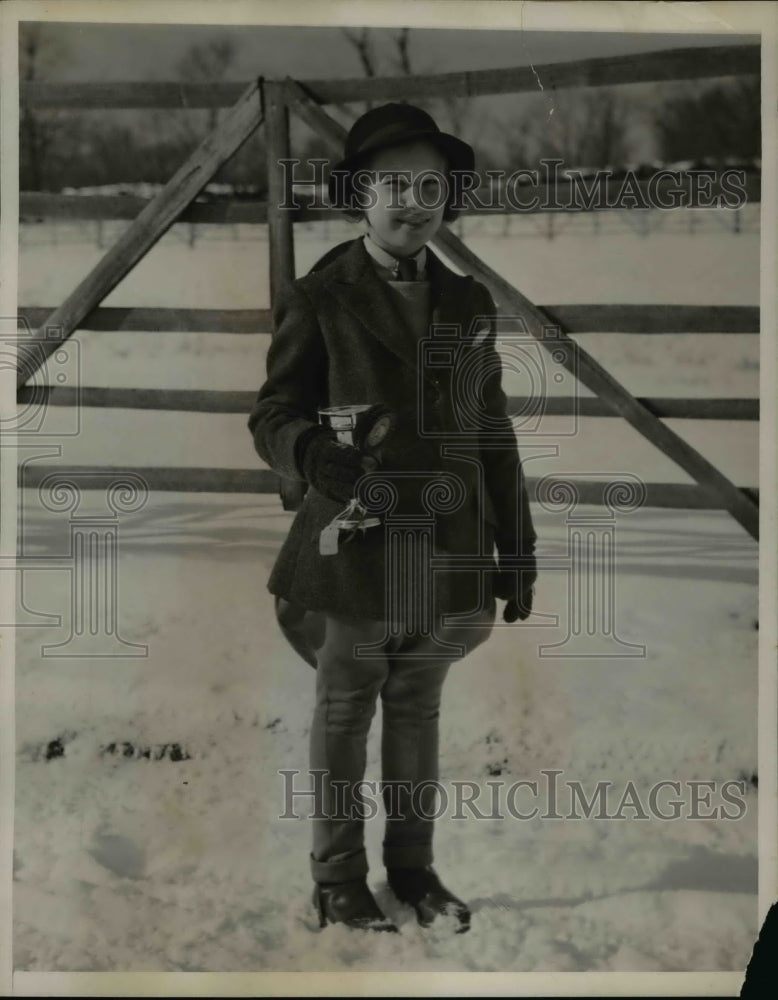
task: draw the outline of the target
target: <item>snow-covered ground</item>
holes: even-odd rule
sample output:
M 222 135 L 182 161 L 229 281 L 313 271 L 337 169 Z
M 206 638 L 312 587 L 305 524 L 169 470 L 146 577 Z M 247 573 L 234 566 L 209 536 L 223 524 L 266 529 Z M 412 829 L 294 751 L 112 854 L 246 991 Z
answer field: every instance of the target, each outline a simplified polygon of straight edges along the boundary
M 541 571 L 533 620 L 494 632 L 488 643 L 453 669 L 444 689 L 441 747 L 442 781 L 548 780 L 544 772 L 559 769 L 591 797 L 599 780 L 612 782 L 611 813 L 631 781 L 645 805 L 653 783 L 682 781 L 683 818 L 613 819 L 439 820 L 437 838 L 438 870 L 475 911 L 471 934 L 453 937 L 444 928 L 422 931 L 386 889 L 380 866 L 381 819 L 366 824 L 371 882 L 402 934 L 366 937 L 335 926 L 320 932 L 310 903 L 308 822 L 277 819 L 284 806 L 280 769 L 305 769 L 314 675 L 278 634 L 265 581 L 291 519 L 272 496 L 158 494 L 119 522 L 119 632 L 125 641 L 148 645 L 146 657 L 58 659 L 40 653 L 69 634 L 67 566 L 24 574 L 25 607 L 63 616 L 62 627 L 35 625 L 17 629 L 18 760 L 15 847 L 15 967 L 28 970 L 393 970 L 415 971 L 742 970 L 756 935 L 756 842 L 757 547 L 725 513 L 646 509 L 616 517 L 617 634 L 647 648 L 643 658 L 549 657 L 539 648 L 565 638 L 569 575 L 565 568 Z M 722 231 L 717 235 L 568 234 L 551 241 L 472 234 L 471 244 L 537 302 L 702 302 L 751 305 L 758 301 L 758 234 Z M 206 335 L 80 333 L 83 384 L 256 389 L 261 379 L 266 338 Z M 62 463 L 257 466 L 243 417 L 86 410 L 81 435 L 63 443 Z M 757 337 L 606 337 L 580 340 L 637 394 L 748 396 L 758 392 Z M 106 303 L 248 308 L 266 306 L 266 245 L 259 241 L 204 241 L 191 248 L 171 234 Z M 688 479 L 616 420 L 587 420 L 574 438 L 548 438 L 561 448 L 539 471 L 633 472 L 649 481 Z M 35 242 L 23 248 L 19 298 L 27 305 L 54 304 L 83 277 L 98 251 Z M 759 480 L 754 424 L 674 423 L 742 486 Z M 68 517 L 49 512 L 30 489 L 22 492 L 25 552 L 51 560 L 68 552 Z M 739 819 L 689 819 L 693 781 L 744 781 L 745 812 Z M 536 508 L 541 557 L 563 564 L 569 548 L 564 516 Z M 325 248 L 318 233 L 299 233 L 298 269 L 302 271 Z M 378 719 L 370 741 L 368 777 L 378 780 Z M 150 750 L 150 758 L 122 756 L 122 742 Z M 708 806 L 721 806 L 720 783 Z M 579 637 L 563 650 L 582 652 Z
M 564 769 L 563 781 L 581 781 L 589 798 L 600 780 L 613 782 L 612 815 L 629 780 L 634 782 L 645 805 L 652 782 L 745 779 L 747 811 L 740 820 L 639 819 L 557 821 L 505 819 L 438 822 L 438 868 L 474 907 L 474 929 L 465 939 L 421 931 L 390 897 L 381 880 L 379 819 L 367 823 L 373 885 L 402 926 L 399 940 L 375 941 L 334 928 L 320 934 L 309 902 L 308 823 L 276 818 L 285 808 L 279 768 L 305 770 L 314 676 L 277 634 L 264 582 L 289 522 L 272 498 L 157 496 L 146 509 L 122 519 L 119 620 L 122 639 L 148 644 L 148 657 L 93 661 L 42 659 L 39 645 L 65 639 L 68 629 L 19 629 L 16 966 L 23 969 L 309 970 L 346 967 L 485 970 L 736 969 L 744 967 L 756 929 L 756 797 L 748 781 L 755 772 L 756 548 L 724 514 L 641 511 L 619 525 L 617 623 L 620 639 L 647 645 L 645 659 L 542 659 L 536 646 L 564 638 L 566 630 L 527 625 L 498 629 L 485 646 L 455 668 L 447 682 L 442 715 L 442 779 L 546 781 L 542 770 Z M 25 592 L 28 608 L 67 614 L 63 573 L 29 572 Z M 26 534 L 34 554 L 66 552 L 67 527 L 32 510 Z M 566 606 L 566 573 L 546 572 L 539 581 L 536 610 L 554 614 Z M 100 749 L 121 741 L 159 751 L 176 742 L 188 760 L 127 759 Z M 567 550 L 563 520 L 540 512 L 536 521 L 546 556 Z M 368 777 L 379 779 L 376 733 L 372 735 Z M 60 737 L 65 756 L 45 760 L 46 747 Z M 560 793 L 560 812 L 570 813 L 567 798 Z M 532 803 L 519 797 L 519 810 L 529 813 Z

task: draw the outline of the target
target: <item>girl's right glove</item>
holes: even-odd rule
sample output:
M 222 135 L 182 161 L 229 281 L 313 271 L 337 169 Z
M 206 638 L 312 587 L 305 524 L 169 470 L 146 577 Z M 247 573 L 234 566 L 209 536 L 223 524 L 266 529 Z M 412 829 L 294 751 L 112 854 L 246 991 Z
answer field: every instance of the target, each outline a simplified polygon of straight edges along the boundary
M 295 445 L 295 457 L 304 479 L 321 494 L 329 499 L 345 503 L 355 496 L 355 484 L 365 472 L 374 470 L 377 465 L 376 460 L 347 444 L 338 441 L 332 431 L 327 428 L 316 426 L 302 432 Z
M 495 596 L 507 602 L 503 614 L 504 621 L 512 623 L 518 619 L 523 621 L 528 618 L 532 610 L 534 584 L 537 578 L 537 567 L 534 548 L 521 556 L 508 554 L 511 550 L 509 546 L 506 552 L 500 552 L 498 559 L 498 572 L 494 575 L 493 590 Z

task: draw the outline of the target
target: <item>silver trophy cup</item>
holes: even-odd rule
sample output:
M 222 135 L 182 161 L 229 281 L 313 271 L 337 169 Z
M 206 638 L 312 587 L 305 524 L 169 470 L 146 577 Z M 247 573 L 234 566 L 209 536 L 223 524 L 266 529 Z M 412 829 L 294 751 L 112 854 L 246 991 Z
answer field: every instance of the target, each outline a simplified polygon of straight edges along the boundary
M 319 421 L 333 430 L 338 441 L 348 444 L 375 458 L 377 450 L 393 426 L 393 417 L 389 409 L 381 405 L 354 404 L 323 408 L 318 410 Z M 371 515 L 355 496 L 347 505 L 321 532 L 319 550 L 322 555 L 333 555 L 337 553 L 340 540 L 349 541 L 358 533 L 381 524 L 380 518 Z

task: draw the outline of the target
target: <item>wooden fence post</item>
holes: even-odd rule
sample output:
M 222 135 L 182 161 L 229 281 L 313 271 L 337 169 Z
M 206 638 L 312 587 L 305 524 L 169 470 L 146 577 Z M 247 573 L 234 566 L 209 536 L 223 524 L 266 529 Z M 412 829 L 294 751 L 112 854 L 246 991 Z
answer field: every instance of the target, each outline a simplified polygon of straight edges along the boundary
M 270 293 L 271 307 L 275 304 L 278 296 L 295 277 L 293 222 L 293 210 L 287 206 L 291 204 L 292 182 L 290 172 L 281 161 L 290 157 L 289 111 L 286 99 L 285 87 L 282 82 L 262 80 L 267 149 L 268 198 L 267 209 Z M 302 501 L 306 485 L 300 480 L 281 478 L 279 492 L 284 510 L 296 510 Z
M 292 184 L 290 172 L 280 161 L 290 158 L 289 114 L 283 83 L 262 80 L 263 86 L 267 151 L 268 197 L 267 215 L 270 265 L 270 286 L 271 304 L 275 302 L 277 296 L 295 277 L 293 230 L 293 214 L 291 208 L 283 207 L 291 204 Z

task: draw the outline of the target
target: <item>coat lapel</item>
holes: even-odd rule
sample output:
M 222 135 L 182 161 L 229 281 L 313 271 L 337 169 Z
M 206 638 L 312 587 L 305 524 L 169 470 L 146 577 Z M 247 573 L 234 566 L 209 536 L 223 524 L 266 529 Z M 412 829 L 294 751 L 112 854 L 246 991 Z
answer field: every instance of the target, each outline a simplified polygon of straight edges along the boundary
M 338 261 L 337 271 L 328 287 L 341 304 L 358 319 L 368 331 L 415 370 L 418 364 L 418 355 L 402 315 L 393 299 L 393 294 L 384 281 L 377 275 L 362 239 L 358 238 Z M 461 323 L 464 319 L 463 311 L 464 299 L 461 278 L 446 268 L 428 247 L 427 266 L 431 289 L 432 323 Z
M 427 264 L 432 292 L 432 324 L 443 324 L 462 323 L 465 318 L 466 281 L 447 268 L 440 259 L 428 248 Z

